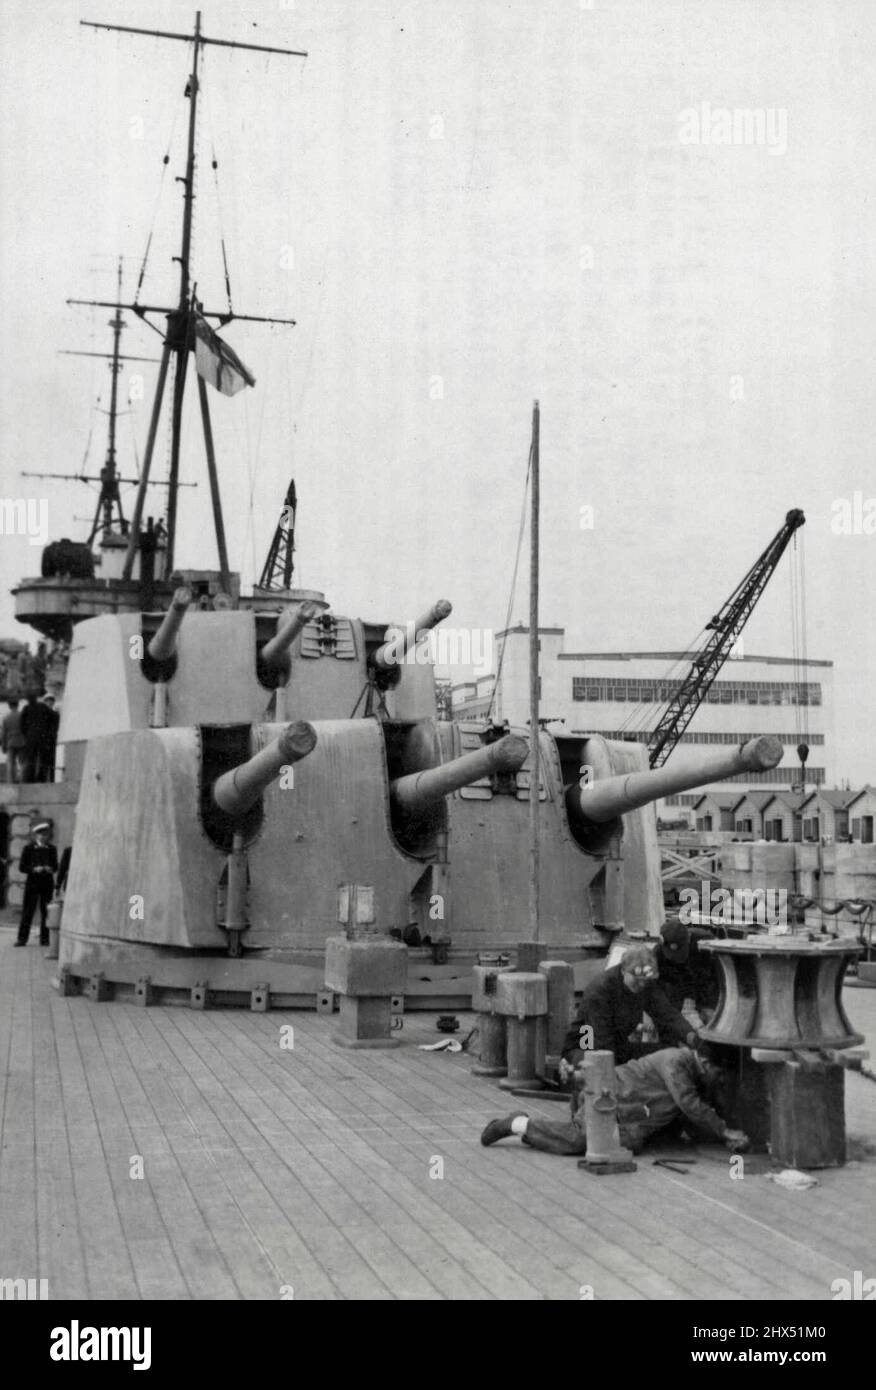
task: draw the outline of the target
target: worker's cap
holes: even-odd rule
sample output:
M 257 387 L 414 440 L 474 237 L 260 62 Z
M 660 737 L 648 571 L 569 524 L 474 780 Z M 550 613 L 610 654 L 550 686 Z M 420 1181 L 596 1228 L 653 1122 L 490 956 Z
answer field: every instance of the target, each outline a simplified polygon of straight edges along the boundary
M 622 959 L 621 966 L 622 972 L 641 979 L 656 979 L 659 974 L 658 964 L 652 950 L 646 946 L 633 946 L 626 951 Z
M 51 828 L 50 821 L 40 821 L 33 825 L 32 829 L 33 833 L 48 832 Z
M 662 949 L 666 959 L 681 965 L 687 961 L 690 947 L 690 938 L 687 928 L 679 922 L 665 922 L 661 929 Z

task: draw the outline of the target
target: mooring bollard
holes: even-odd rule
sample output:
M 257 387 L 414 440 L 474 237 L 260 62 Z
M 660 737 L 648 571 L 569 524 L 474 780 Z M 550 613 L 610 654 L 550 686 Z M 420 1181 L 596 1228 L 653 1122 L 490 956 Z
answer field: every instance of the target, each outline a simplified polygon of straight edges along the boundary
M 47 905 L 46 922 L 49 938 L 49 947 L 44 958 L 52 960 L 59 959 L 60 934 L 63 904 L 62 900 L 54 899 Z
M 754 1057 L 763 1067 L 767 1078 L 770 1116 L 770 1152 L 773 1159 L 786 1166 L 798 1169 L 838 1167 L 846 1163 L 846 1130 L 844 1108 L 845 1067 L 825 1054 L 797 1052 L 758 1051 Z
M 496 994 L 496 1011 L 506 1019 L 507 1076 L 498 1082 L 500 1088 L 511 1090 L 521 1087 L 537 1088 L 543 1085 L 545 1050 L 547 1003 L 547 980 L 543 974 L 515 971 L 498 975 Z
M 864 949 L 854 941 L 811 941 L 793 936 L 773 937 L 758 935 L 741 940 L 700 942 L 700 948 L 716 954 L 723 977 L 719 1007 L 701 1034 L 706 1040 L 737 1049 L 739 1077 L 749 1076 L 749 1084 L 739 1092 L 742 1100 L 755 1088 L 750 1083 L 757 1078 L 761 1095 L 762 1135 L 755 1136 L 741 1115 L 731 1117 L 756 1142 L 768 1138 L 773 1158 L 796 1168 L 839 1166 L 845 1163 L 844 1071 L 830 1051 L 846 1049 L 864 1040 L 846 1017 L 841 992 L 845 968 Z
M 586 1157 L 578 1161 L 578 1166 L 595 1175 L 637 1171 L 631 1151 L 621 1146 L 617 1117 L 617 1094 L 614 1055 L 611 1051 L 592 1051 L 585 1055 L 583 1066 L 584 1075 L 585 1121 L 587 1145 Z
M 343 885 L 339 894 L 339 920 L 346 923 L 346 934 L 327 938 L 325 944 L 325 988 L 340 996 L 338 1023 L 332 1040 L 340 1046 L 351 1048 L 386 1048 L 400 1046 L 400 1039 L 392 1036 L 392 998 L 404 995 L 407 977 L 407 947 L 380 932 L 376 924 L 373 888 L 360 885 Z
M 538 964 L 538 971 L 547 978 L 547 1007 L 546 1068 L 549 1075 L 553 1076 L 557 1073 L 565 1039 L 572 1018 L 574 1006 L 574 971 L 572 966 L 565 961 L 543 960 Z
M 472 1008 L 476 1015 L 479 1046 L 479 1062 L 470 1069 L 474 1075 L 493 1077 L 504 1077 L 507 1072 L 506 1018 L 496 1008 L 498 978 L 507 966 L 494 966 L 476 965 L 472 972 Z

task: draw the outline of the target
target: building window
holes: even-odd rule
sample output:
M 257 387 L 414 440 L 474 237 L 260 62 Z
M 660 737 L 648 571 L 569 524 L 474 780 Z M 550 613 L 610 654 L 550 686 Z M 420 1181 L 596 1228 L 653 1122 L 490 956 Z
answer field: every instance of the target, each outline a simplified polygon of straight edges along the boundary
M 624 679 L 608 676 L 593 678 L 572 676 L 572 699 L 579 702 L 609 700 L 616 702 L 651 703 L 663 703 L 677 695 L 683 683 L 680 679 L 671 681 L 651 678 L 634 678 Z M 820 685 L 788 682 L 716 681 L 705 696 L 708 703 L 763 705 L 780 704 L 821 705 Z

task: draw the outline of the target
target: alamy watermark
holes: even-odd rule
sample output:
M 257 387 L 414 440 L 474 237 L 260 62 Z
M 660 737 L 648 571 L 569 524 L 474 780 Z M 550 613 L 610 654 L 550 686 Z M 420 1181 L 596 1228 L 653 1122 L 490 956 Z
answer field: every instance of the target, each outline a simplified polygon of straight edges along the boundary
M 151 1327 L 109 1327 L 81 1326 L 78 1320 L 73 1319 L 68 1327 L 59 1326 L 52 1329 L 49 1356 L 54 1361 L 127 1361 L 133 1363 L 132 1370 L 148 1370 L 151 1366 Z
M 0 536 L 26 535 L 31 545 L 46 545 L 48 538 L 48 499 L 20 498 L 16 499 L 2 498 L 0 502 Z
M 833 1280 L 830 1287 L 833 1301 L 876 1301 L 876 1278 L 864 1278 L 862 1270 L 854 1270 L 852 1279 L 844 1278 L 837 1278 Z
M 395 664 L 432 664 L 444 667 L 471 666 L 476 677 L 485 676 L 493 670 L 494 633 L 491 629 L 441 627 L 416 631 L 414 621 L 406 624 L 395 624 L 388 630 L 384 649 L 387 660 Z
M 32 1278 L 16 1277 L 14 1278 L 0 1278 L 0 1301 L 45 1301 L 49 1299 L 48 1288 L 48 1280 L 44 1278 Z
M 831 533 L 838 535 L 876 535 L 876 497 L 866 498 L 861 490 L 855 490 L 850 498 L 836 498 L 831 505 Z
M 713 107 L 705 100 L 697 107 L 684 108 L 678 115 L 679 126 L 678 135 L 679 143 L 686 145 L 727 145 L 765 148 L 772 155 L 784 155 L 788 145 L 788 113 L 786 108 L 737 108 Z
M 737 922 L 775 927 L 788 926 L 788 895 L 786 889 L 711 889 L 709 881 L 703 879 L 699 893 L 695 888 L 684 888 L 679 894 L 679 923 L 691 926 L 694 912 L 698 914 L 698 920 L 707 919 L 714 923 L 730 924 Z

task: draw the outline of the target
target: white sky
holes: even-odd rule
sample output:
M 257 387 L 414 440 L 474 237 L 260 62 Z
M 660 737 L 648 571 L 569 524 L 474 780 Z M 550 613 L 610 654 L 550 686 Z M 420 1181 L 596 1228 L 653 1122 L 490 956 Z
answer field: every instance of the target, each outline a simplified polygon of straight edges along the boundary
M 876 352 L 874 198 L 876 6 L 866 0 L 593 0 L 592 10 L 575 0 L 411 0 L 407 3 L 202 0 L 206 34 L 310 50 L 307 61 L 207 50 L 195 237 L 195 275 L 207 306 L 223 305 L 211 140 L 220 163 L 220 199 L 236 309 L 298 318 L 294 330 L 231 325 L 225 336 L 257 377 L 257 387 L 231 400 L 211 395 L 232 562 L 251 583 L 263 560 L 290 472 L 299 487 L 298 583 L 324 590 L 336 611 L 372 619 L 411 618 L 440 595 L 454 601 L 454 625 L 503 626 L 520 510 L 533 397 L 542 402 L 542 622 L 566 626 L 568 650 L 679 649 L 702 627 L 795 505 L 806 510 L 808 654 L 836 662 L 838 776 L 876 782 L 872 692 L 876 686 L 876 536 L 832 534 L 833 502 L 876 496 Z M 0 496 L 48 498 L 51 535 L 83 535 L 95 498 L 81 485 L 21 481 L 18 469 L 79 470 L 93 423 L 89 472 L 101 466 L 109 376 L 101 362 L 56 356 L 56 347 L 109 348 L 108 312 L 66 307 L 67 296 L 113 297 L 113 257 L 125 254 L 129 295 L 156 207 L 164 151 L 174 130 L 143 299 L 174 302 L 184 158 L 187 45 L 80 29 L 79 18 L 175 30 L 192 28 L 195 6 L 139 0 L 5 0 L 2 10 L 2 290 L 7 348 L 0 392 Z M 701 105 L 787 111 L 787 150 L 680 143 L 679 112 Z M 181 492 L 178 564 L 215 566 L 194 393 L 189 393 L 183 476 L 200 487 Z M 749 653 L 791 655 L 789 565 L 787 556 L 745 633 Z M 3 537 L 0 634 L 23 636 L 5 589 L 21 575 L 39 573 L 39 550 L 22 537 Z M 146 394 L 120 428 L 122 471 L 144 450 L 153 368 L 146 367 Z M 160 339 L 135 321 L 126 337 L 128 351 L 153 354 Z M 152 475 L 166 476 L 169 427 L 163 423 Z M 525 564 L 513 617 L 526 619 Z M 579 529 L 582 505 L 595 507 L 595 529 Z M 743 377 L 744 400 L 731 400 L 731 377 Z

